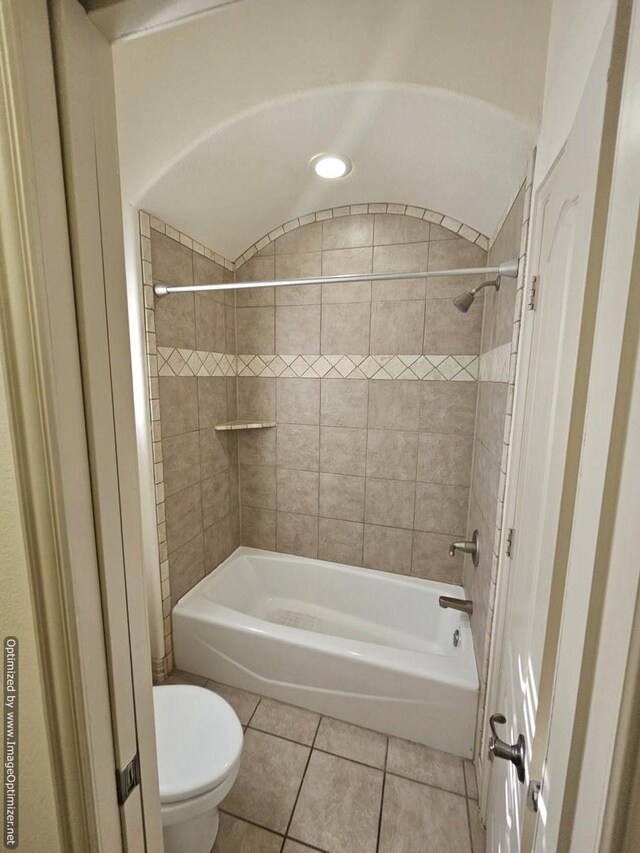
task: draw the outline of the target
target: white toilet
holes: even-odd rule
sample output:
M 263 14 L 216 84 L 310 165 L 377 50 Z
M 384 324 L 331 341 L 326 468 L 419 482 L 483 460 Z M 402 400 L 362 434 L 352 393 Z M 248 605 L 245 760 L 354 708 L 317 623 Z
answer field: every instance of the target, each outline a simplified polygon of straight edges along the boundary
M 218 828 L 218 806 L 230 790 L 238 774 L 243 741 L 242 727 L 234 711 L 226 701 L 208 689 L 189 685 L 161 685 L 153 688 L 161 808 L 165 853 L 211 853 Z

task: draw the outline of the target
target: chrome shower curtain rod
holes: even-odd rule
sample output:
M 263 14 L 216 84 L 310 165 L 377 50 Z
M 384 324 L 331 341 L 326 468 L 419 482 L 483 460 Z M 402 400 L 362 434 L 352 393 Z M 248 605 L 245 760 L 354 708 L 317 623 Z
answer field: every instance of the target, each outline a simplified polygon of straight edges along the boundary
M 171 293 L 204 292 L 268 287 L 293 286 L 332 283 L 346 283 L 358 281 L 380 281 L 401 280 L 442 276 L 452 276 L 494 274 L 513 278 L 517 278 L 519 263 L 518 259 L 504 262 L 497 266 L 429 271 L 368 274 L 357 274 L 264 281 L 220 283 L 179 286 L 158 282 L 154 286 L 154 291 L 157 296 L 164 296 Z

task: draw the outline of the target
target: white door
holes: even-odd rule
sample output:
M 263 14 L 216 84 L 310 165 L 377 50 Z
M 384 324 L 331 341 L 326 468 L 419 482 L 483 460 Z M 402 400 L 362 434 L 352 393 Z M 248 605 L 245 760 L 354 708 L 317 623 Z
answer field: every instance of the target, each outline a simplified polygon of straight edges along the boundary
M 568 448 L 585 285 L 600 153 L 611 35 L 592 71 L 574 126 L 562 153 L 536 195 L 529 272 L 538 276 L 536 309 L 525 316 L 530 343 L 530 363 L 521 365 L 520 378 L 526 385 L 518 483 L 515 501 L 515 539 L 508 590 L 498 702 L 488 713 L 502 713 L 507 723 L 496 727 L 499 737 L 513 745 L 522 733 L 525 743 L 525 782 L 519 782 L 514 764 L 497 759 L 492 762 L 487 814 L 488 848 L 491 852 L 520 852 L 528 779 L 528 768 L 535 734 L 541 667 Z

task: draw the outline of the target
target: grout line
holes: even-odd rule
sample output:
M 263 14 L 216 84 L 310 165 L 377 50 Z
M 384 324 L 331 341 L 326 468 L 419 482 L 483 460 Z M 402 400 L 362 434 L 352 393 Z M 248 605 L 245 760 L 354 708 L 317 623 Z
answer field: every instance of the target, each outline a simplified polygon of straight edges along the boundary
M 365 562 L 364 555 L 365 550 L 366 528 L 367 484 L 368 452 L 369 426 L 369 410 L 371 381 L 370 377 L 367 381 L 366 425 L 365 429 L 364 478 L 363 518 L 362 520 L 363 526 L 362 547 L 360 560 L 363 566 Z M 372 351 L 372 337 L 374 289 L 372 280 L 369 281 L 370 291 L 369 332 L 369 346 L 367 355 L 370 356 Z M 376 228 L 377 214 L 374 214 L 372 233 L 371 260 L 371 274 L 373 274 L 375 247 L 376 243 Z
M 471 432 L 467 433 L 449 432 L 440 432 L 424 429 L 404 429 L 382 428 L 371 428 L 372 431 L 377 432 L 389 431 L 393 432 L 414 433 L 429 435 L 447 436 L 472 438 L 474 434 Z M 337 429 L 355 431 L 363 431 L 369 429 L 366 427 L 358 427 L 344 426 L 321 423 L 320 426 L 326 429 Z M 319 424 L 313 423 L 288 422 L 282 421 L 280 425 L 293 426 L 316 426 Z M 277 466 L 295 470 L 307 470 L 305 469 L 295 469 L 285 465 Z M 365 476 L 363 475 L 345 474 L 345 476 Z M 398 479 L 392 478 L 376 477 L 380 479 Z M 271 463 L 262 463 L 264 467 Z M 259 466 L 261 463 L 251 463 Z M 189 433 L 179 433 L 179 435 L 187 434 Z M 458 484 L 449 484 L 452 485 L 460 485 Z
M 255 725 L 251 725 L 251 720 L 247 725 L 252 731 L 256 731 L 267 735 L 281 739 L 290 743 L 292 743 L 311 749 L 311 744 L 283 735 L 272 732 Z M 255 715 L 255 711 L 251 718 Z
M 363 767 L 384 773 L 384 769 L 376 765 L 368 764 L 362 761 L 333 752 L 327 749 L 315 746 L 314 750 L 318 752 L 338 758 Z M 381 733 L 376 733 L 377 734 L 383 734 Z
M 318 344 L 321 356 L 323 353 L 323 338 L 322 340 L 324 308 L 323 307 L 323 284 L 320 284 L 319 291 L 320 319 L 319 328 L 319 339 Z M 323 276 L 324 239 L 324 220 L 321 224 L 321 235 L 320 266 L 320 276 Z
M 202 467 L 203 448 L 202 447 L 202 431 L 200 427 L 200 383 L 197 377 L 195 383 L 198 432 L 198 482 L 200 494 L 200 505 L 201 511 L 202 529 L 198 535 L 203 535 L 202 552 L 204 571 L 204 576 L 207 576 L 206 564 L 204 550 L 204 531 L 205 527 L 204 522 L 205 516 L 204 491 L 202 487 L 204 482 Z M 195 326 L 196 306 L 194 300 L 194 324 Z M 193 250 L 191 253 L 192 265 L 193 263 Z M 225 398 L 226 396 L 226 385 L 225 387 Z M 192 537 L 192 541 L 197 537 Z
M 470 845 L 470 849 L 471 853 L 474 853 L 473 836 L 471 826 L 471 815 L 470 811 L 471 807 L 471 802 L 467 797 L 466 802 L 467 818 L 468 830 Z
M 384 805 L 384 799 L 386 784 L 387 773 L 386 771 L 389 748 L 389 736 L 387 738 L 385 753 L 384 768 L 380 804 L 380 808 L 378 821 L 378 825 L 376 847 L 376 853 L 379 853 L 383 811 Z
M 245 728 L 249 728 L 252 720 L 256 713 L 261 703 L 263 697 L 261 696 L 258 700 L 258 701 L 247 723 Z
M 426 787 L 435 789 L 451 795 L 460 797 L 465 800 L 468 799 L 465 793 L 460 793 L 433 783 L 429 783 L 406 776 L 396 772 L 392 772 L 387 770 L 385 774 Z
M 367 486 L 368 452 L 369 426 L 370 380 L 367 380 L 367 403 L 366 410 L 367 416 L 365 432 L 365 455 L 364 462 L 365 466 L 364 483 L 363 523 L 363 533 L 361 559 L 363 567 L 365 563 L 364 554 L 365 550 L 366 526 Z M 375 220 L 374 222 L 374 234 L 375 232 Z
M 299 516 L 306 518 L 320 518 L 333 521 L 343 521 L 356 524 L 364 524 L 376 527 L 382 527 L 386 529 L 401 530 L 418 533 L 431 533 L 449 537 L 454 537 L 462 535 L 462 531 L 450 531 L 434 530 L 395 525 L 391 525 L 381 521 L 377 522 L 355 519 L 349 519 L 328 515 L 318 515 L 311 513 L 303 513 L 290 510 L 284 510 L 270 507 L 258 506 L 247 503 L 247 508 L 256 509 Z M 386 482 L 412 483 L 414 481 L 396 480 L 391 480 L 387 478 L 363 477 L 357 476 L 357 478 L 365 480 L 365 494 L 366 492 L 366 480 L 382 479 Z M 300 473 L 316 473 L 318 472 L 296 469 L 287 469 L 283 468 L 283 470 L 291 470 L 296 471 L 300 470 Z M 437 483 L 426 483 L 423 485 L 442 485 Z M 357 475 L 337 475 L 331 474 L 331 476 L 355 476 Z M 467 488 L 463 486 L 454 486 L 450 488 Z
M 278 552 L 278 466 L 278 446 L 279 440 L 278 435 L 279 431 L 278 426 L 278 379 L 276 378 L 274 384 L 274 420 L 276 424 L 275 431 L 275 448 L 274 471 L 275 504 L 274 511 L 274 532 L 275 538 L 274 549 Z M 277 296 L 274 289 L 274 306 L 276 306 Z M 274 318 L 276 317 L 277 307 L 274 307 Z M 274 330 L 274 350 L 275 348 L 275 328 Z M 274 271 L 276 261 L 274 253 Z
M 309 752 L 298 790 L 286 829 L 285 836 L 288 837 L 291 825 L 306 775 L 308 768 L 314 749 L 321 720 L 320 716 Z
M 423 319 L 422 342 L 422 353 L 424 354 L 426 347 L 427 315 L 427 302 L 429 298 L 429 279 L 424 279 L 424 312 Z M 431 242 L 430 238 L 427 247 L 427 271 L 430 271 L 431 253 Z M 430 224 L 429 233 L 429 238 L 431 234 L 431 226 Z
M 234 417 L 239 418 L 238 401 L 238 335 L 237 312 L 237 290 L 233 290 L 233 330 L 235 377 L 235 406 Z M 237 484 L 238 493 L 237 498 L 238 520 L 238 543 L 242 544 L 243 533 L 242 520 L 242 489 L 240 465 L 240 436 L 238 435 L 236 439 L 236 462 Z M 235 264 L 234 265 L 233 278 L 235 283 L 236 279 Z M 229 414 L 228 403 L 228 393 L 227 396 L 227 414 Z M 225 327 L 225 345 L 226 343 L 226 325 Z
M 320 469 L 321 443 L 321 403 L 322 385 L 321 381 L 318 390 L 318 423 L 317 427 L 318 431 L 318 485 L 317 508 L 316 539 L 316 558 L 320 557 L 321 544 L 320 539 L 320 521 L 321 513 L 320 508 L 322 487 Z M 324 290 L 324 286 L 322 283 L 319 290 L 320 296 L 320 318 L 319 341 L 319 348 L 322 355 L 323 345 L 323 329 L 324 307 L 323 302 Z M 322 221 L 320 230 L 321 234 L 320 247 L 321 245 L 320 258 L 320 275 L 324 275 L 324 221 Z M 317 728 L 314 738 L 314 744 L 318 730 Z M 318 729 L 320 727 L 321 717 L 318 722 Z
M 283 833 L 266 826 L 244 816 L 242 816 L 230 811 L 222 806 L 218 807 L 219 812 L 227 815 L 237 820 L 242 821 L 256 827 L 283 838 L 283 843 L 286 837 Z

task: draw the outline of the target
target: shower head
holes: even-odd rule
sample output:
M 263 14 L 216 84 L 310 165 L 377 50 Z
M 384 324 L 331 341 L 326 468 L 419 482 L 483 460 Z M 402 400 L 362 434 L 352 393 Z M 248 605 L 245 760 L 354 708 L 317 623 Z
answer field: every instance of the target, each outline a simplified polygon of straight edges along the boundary
M 494 286 L 497 292 L 500 288 L 500 275 L 495 280 L 486 282 L 469 291 L 466 291 L 457 296 L 453 301 L 455 307 L 462 313 L 467 313 L 474 301 L 477 293 L 482 289 L 489 286 Z
M 467 291 L 457 296 L 454 300 L 454 304 L 457 309 L 462 313 L 466 313 L 473 303 L 475 296 L 472 291 Z

